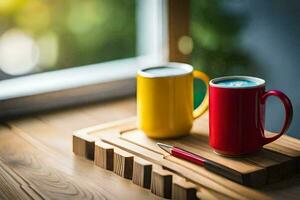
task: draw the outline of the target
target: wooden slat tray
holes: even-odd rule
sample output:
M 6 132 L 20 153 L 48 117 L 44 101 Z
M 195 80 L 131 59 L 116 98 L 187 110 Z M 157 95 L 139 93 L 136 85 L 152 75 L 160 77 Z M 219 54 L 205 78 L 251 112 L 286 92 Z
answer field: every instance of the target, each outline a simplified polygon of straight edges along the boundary
M 191 135 L 186 137 L 174 140 L 165 140 L 162 142 L 182 147 L 221 164 L 230 169 L 226 175 L 230 180 L 209 171 L 201 167 L 179 159 L 167 155 L 155 145 L 158 140 L 149 139 L 140 131 L 135 128 L 136 119 L 132 118 L 120 121 L 88 128 L 75 132 L 73 138 L 73 150 L 75 154 L 92 159 L 100 155 L 93 153 L 98 151 L 99 146 L 95 145 L 96 140 L 108 144 L 117 149 L 121 149 L 133 155 L 139 159 L 141 158 L 154 164 L 154 165 L 164 167 L 169 173 L 173 172 L 174 176 L 185 178 L 186 183 L 181 185 L 186 185 L 191 183 L 196 184 L 198 193 L 191 193 L 199 195 L 200 190 L 204 196 L 203 191 L 198 188 L 205 188 L 209 191 L 215 191 L 214 195 L 222 194 L 222 196 L 237 199 L 266 199 L 267 197 L 257 191 L 245 186 L 239 184 L 257 187 L 272 182 L 278 181 L 295 173 L 299 167 L 300 152 L 298 147 L 300 143 L 298 140 L 285 136 L 276 142 L 266 146 L 260 153 L 243 158 L 226 158 L 213 153 L 208 144 L 208 118 L 205 116 L 195 122 Z M 173 192 L 175 196 L 179 190 L 173 184 Z M 183 193 L 187 195 L 187 191 L 195 191 L 190 188 L 190 190 L 185 189 Z M 167 185 L 159 184 L 165 187 Z M 99 158 L 94 159 L 99 161 Z

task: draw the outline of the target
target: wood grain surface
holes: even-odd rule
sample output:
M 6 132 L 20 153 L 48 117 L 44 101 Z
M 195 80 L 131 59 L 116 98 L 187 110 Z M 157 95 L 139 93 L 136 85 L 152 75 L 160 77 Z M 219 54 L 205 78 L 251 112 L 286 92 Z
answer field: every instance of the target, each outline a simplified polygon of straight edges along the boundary
M 151 191 L 138 186 L 131 181 L 120 177 L 109 171 L 96 166 L 92 161 L 74 155 L 72 151 L 72 133 L 77 130 L 93 126 L 103 126 L 101 124 L 134 116 L 135 114 L 135 102 L 134 98 L 130 98 L 79 107 L 41 114 L 5 122 L 0 128 L 0 158 L 1 162 L 0 181 L 0 199 L 27 199 L 46 199 L 142 199 L 159 199 L 161 198 L 151 193 Z M 259 190 L 265 194 L 275 199 L 298 199 L 300 194 L 300 177 L 299 174 L 282 181 L 265 186 Z M 216 184 L 217 192 L 203 187 L 197 191 L 197 195 L 203 199 L 233 199 L 229 196 L 225 196 L 220 192 L 225 189 Z M 277 151 L 283 151 L 294 157 L 299 157 L 299 148 L 293 146 L 289 149 L 285 149 L 276 144 Z M 195 166 L 194 170 L 209 176 L 203 179 L 216 178 L 213 174 L 207 174 L 206 171 Z M 237 185 L 225 182 L 225 186 L 234 189 Z M 240 194 L 245 194 L 244 190 L 237 187 L 236 191 Z
M 0 162 L 0 199 L 5 199 L 9 200 L 12 199 L 21 200 L 25 200 L 34 198 L 35 199 L 43 199 L 43 198 L 31 185 L 11 169 L 7 166 L 1 161 Z
M 0 129 L 0 158 L 3 164 L 17 174 L 26 183 L 37 193 L 37 195 L 27 192 L 30 199 L 40 199 L 35 196 L 39 196 L 43 199 L 161 199 L 149 191 L 142 188 L 125 179 L 94 165 L 93 161 L 80 158 L 72 153 L 72 133 L 76 130 L 110 121 L 129 117 L 135 114 L 135 99 L 121 99 L 116 101 L 108 102 L 41 114 L 33 116 L 6 122 Z M 16 193 L 7 190 L 8 199 L 15 199 Z M 5 185 L 15 184 L 9 182 Z M 5 186 L 0 186 L 3 191 Z M 25 183 L 22 187 L 26 187 Z

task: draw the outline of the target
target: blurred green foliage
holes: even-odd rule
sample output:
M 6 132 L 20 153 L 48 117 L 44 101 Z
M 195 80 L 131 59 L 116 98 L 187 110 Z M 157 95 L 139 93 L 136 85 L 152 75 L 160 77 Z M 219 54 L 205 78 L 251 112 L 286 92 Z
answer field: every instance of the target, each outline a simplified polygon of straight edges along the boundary
M 242 14 L 238 14 L 238 15 L 230 13 L 224 8 L 223 3 L 227 1 L 219 0 L 190 0 L 191 11 L 190 20 L 190 29 L 194 44 L 190 62 L 195 67 L 207 73 L 212 78 L 219 76 L 250 73 L 253 69 L 253 64 L 251 59 L 247 53 L 239 47 L 240 40 L 239 36 L 243 28 L 247 21 L 246 17 Z
M 44 71 L 95 63 L 122 58 L 133 57 L 136 55 L 136 9 L 135 0 L 42 0 L 3 0 L 0 4 L 0 36 L 7 31 L 13 29 L 17 29 L 29 35 L 38 42 L 42 38 L 48 38 L 47 36 L 51 35 L 51 40 L 42 43 L 51 46 L 49 42 L 57 42 L 58 50 L 56 61 L 49 66 L 37 66 L 36 71 Z

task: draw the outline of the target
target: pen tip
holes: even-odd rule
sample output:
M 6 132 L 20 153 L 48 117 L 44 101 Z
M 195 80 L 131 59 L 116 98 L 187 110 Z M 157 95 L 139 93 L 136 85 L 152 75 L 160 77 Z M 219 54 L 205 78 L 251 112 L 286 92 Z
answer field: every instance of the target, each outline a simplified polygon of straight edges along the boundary
M 171 149 L 172 151 L 173 146 L 161 143 L 157 143 L 158 146 L 163 150 L 169 153 L 170 155 L 171 153 Z

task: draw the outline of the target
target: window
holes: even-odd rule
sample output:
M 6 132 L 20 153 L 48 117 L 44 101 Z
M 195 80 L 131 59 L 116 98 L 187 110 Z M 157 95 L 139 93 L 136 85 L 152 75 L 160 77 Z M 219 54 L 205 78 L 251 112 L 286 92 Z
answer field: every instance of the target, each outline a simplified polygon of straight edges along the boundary
M 0 77 L 3 79 L 12 77 L 15 75 L 22 75 L 32 73 L 41 72 L 71 67 L 80 66 L 136 56 L 136 2 L 133 0 L 52 0 L 45 1 L 35 0 L 5 0 L 0 2 L 0 20 L 2 27 L 0 30 L 0 66 L 1 72 Z
M 164 18 L 166 0 L 67 0 L 63 1 L 55 0 L 44 1 L 34 0 L 2 0 L 0 4 L 0 23 L 4 25 L 0 29 L 0 81 L 0 106 L 1 110 L 0 118 L 22 113 L 92 101 L 131 94 L 135 92 L 135 79 L 136 70 L 140 67 L 147 66 L 166 61 L 165 44 L 166 43 Z

